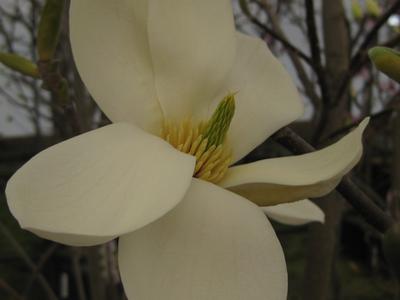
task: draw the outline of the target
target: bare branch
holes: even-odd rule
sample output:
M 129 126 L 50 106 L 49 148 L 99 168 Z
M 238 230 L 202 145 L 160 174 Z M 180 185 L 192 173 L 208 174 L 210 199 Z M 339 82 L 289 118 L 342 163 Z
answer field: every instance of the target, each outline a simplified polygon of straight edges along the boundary
M 37 267 L 35 264 L 28 255 L 23 248 L 9 231 L 5 225 L 0 221 L 0 230 L 14 248 L 19 256 L 31 270 L 31 271 L 35 272 L 37 271 Z M 43 275 L 39 273 L 38 278 L 39 282 L 44 290 L 47 294 L 48 298 L 52 300 L 58 300 L 57 296 L 56 295 Z
M 6 291 L 10 296 L 11 294 L 12 299 L 21 300 L 23 300 L 23 298 L 15 289 L 10 286 L 7 282 L 0 278 L 0 289 L 2 289 Z
M 313 63 L 313 68 L 317 75 L 319 84 L 321 90 L 322 100 L 325 103 L 330 103 L 330 97 L 322 63 L 320 46 L 319 39 L 317 34 L 317 30 L 315 20 L 315 16 L 314 5 L 313 0 L 305 0 L 306 15 L 306 19 L 308 34 L 308 36 Z

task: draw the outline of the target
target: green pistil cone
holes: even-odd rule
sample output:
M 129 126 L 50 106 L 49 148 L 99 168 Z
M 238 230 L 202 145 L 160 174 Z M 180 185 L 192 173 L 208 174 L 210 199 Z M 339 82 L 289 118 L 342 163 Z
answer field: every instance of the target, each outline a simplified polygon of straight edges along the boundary
M 391 78 L 395 80 L 400 83 L 400 53 L 392 49 L 384 47 L 375 47 L 370 49 L 368 53 L 371 60 L 374 64 L 376 68 Z
M 234 115 L 235 109 L 235 94 L 231 93 L 221 101 L 213 114 L 206 127 L 204 133 L 204 138 L 208 138 L 207 149 L 213 145 L 217 146 L 221 145 L 224 141 Z

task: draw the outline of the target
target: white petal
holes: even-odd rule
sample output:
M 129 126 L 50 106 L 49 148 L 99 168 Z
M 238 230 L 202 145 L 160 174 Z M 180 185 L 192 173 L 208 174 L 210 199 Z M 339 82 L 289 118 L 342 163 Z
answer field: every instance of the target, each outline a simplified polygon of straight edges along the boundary
M 221 90 L 220 98 L 229 91 L 236 92 L 236 111 L 229 132 L 229 140 L 232 145 L 234 160 L 236 161 L 247 154 L 277 130 L 293 121 L 303 114 L 303 105 L 298 92 L 291 78 L 282 65 L 272 54 L 264 41 L 238 33 L 237 36 L 237 54 L 234 67 L 228 80 Z
M 232 66 L 235 52 L 235 33 L 231 3 L 227 0 L 172 0 L 168 1 L 149 1 L 148 31 L 157 89 L 162 107 L 166 117 L 179 120 L 197 113 L 200 109 L 208 105 L 214 98 L 224 79 Z
M 196 299 L 241 300 L 245 299 L 258 300 L 270 299 L 277 300 L 286 299 L 287 287 L 286 267 L 282 250 L 272 227 L 261 210 L 250 202 L 240 197 L 207 182 L 194 179 L 185 199 L 173 210 L 161 219 L 131 234 L 122 236 L 119 243 L 119 262 L 123 285 L 129 299 L 145 300 L 181 300 Z
M 355 130 L 334 144 L 321 150 L 302 155 L 287 157 L 263 160 L 252 163 L 230 168 L 220 185 L 229 189 L 262 206 L 266 206 L 299 200 L 307 198 L 319 197 L 324 195 L 334 189 L 344 175 L 348 172 L 357 164 L 362 154 L 362 134 L 368 123 L 368 119 L 365 119 Z
M 324 223 L 325 217 L 324 213 L 319 207 L 309 200 L 305 199 L 307 200 L 302 200 L 291 203 L 288 203 L 265 207 L 262 208 L 268 217 L 280 223 L 290 225 L 302 225 L 306 224 L 310 222 L 317 222 Z
M 182 199 L 190 183 L 194 165 L 194 159 L 177 151 L 165 142 L 131 125 L 119 123 L 101 128 L 76 137 L 46 149 L 33 158 L 14 174 L 8 183 L 6 193 L 9 207 L 21 226 L 45 238 L 71 245 L 93 245 L 110 240 L 121 234 L 132 231 L 143 226 L 165 214 Z
M 125 1 L 121 0 L 75 0 L 71 2 L 70 17 L 70 34 L 73 53 L 81 77 L 98 104 L 108 117 L 114 122 L 132 122 L 145 129 L 152 132 L 159 132 L 162 116 L 161 109 L 157 98 L 147 36 L 147 14 L 148 0 Z

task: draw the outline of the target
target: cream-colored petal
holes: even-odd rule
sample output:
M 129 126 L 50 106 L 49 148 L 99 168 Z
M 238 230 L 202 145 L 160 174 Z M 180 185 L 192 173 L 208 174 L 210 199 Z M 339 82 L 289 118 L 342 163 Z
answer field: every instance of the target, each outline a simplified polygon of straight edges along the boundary
M 181 300 L 196 299 L 241 300 L 245 299 L 258 300 L 270 299 L 277 300 L 286 299 L 287 287 L 286 267 L 281 247 L 272 227 L 260 209 L 245 199 L 205 181 L 194 179 L 184 199 L 178 206 L 161 219 L 133 233 L 121 237 L 119 244 L 119 263 L 122 281 L 128 298 L 140 300 Z
M 119 0 L 72 0 L 70 14 L 70 29 L 71 43 L 75 61 L 81 76 L 93 97 L 108 117 L 114 122 L 131 122 L 153 133 L 159 133 L 162 116 L 162 112 L 157 98 L 147 36 L 147 16 L 148 0 L 123 1 Z
M 230 91 L 237 92 L 235 96 L 236 102 L 236 110 L 228 134 L 228 139 L 232 146 L 234 161 L 238 160 L 247 154 L 278 129 L 292 122 L 303 114 L 303 105 L 298 92 L 291 78 L 280 62 L 275 58 L 268 48 L 265 42 L 260 39 L 237 33 L 237 39 L 235 64 L 228 78 L 220 90 L 220 92 L 209 113 L 211 113 L 220 100 Z
M 222 83 L 232 66 L 235 52 L 235 33 L 232 9 L 230 0 L 171 0 L 169 1 L 149 1 L 148 34 L 156 82 L 156 86 L 162 107 L 166 117 L 177 120 L 196 114 L 199 110 L 212 102 Z
M 14 174 L 8 183 L 6 190 L 7 201 L 11 211 L 22 227 L 33 232 L 42 237 L 66 244 L 80 246 L 92 245 L 105 242 L 125 233 L 135 230 L 153 221 L 168 212 L 182 199 L 191 181 L 191 177 L 194 167 L 194 158 L 177 151 L 164 141 L 151 135 L 132 125 L 119 123 L 86 133 L 46 149 L 33 158 Z
M 290 225 L 303 225 L 312 222 L 317 222 L 324 223 L 325 217 L 323 211 L 319 207 L 309 200 L 305 199 L 306 200 L 302 200 L 290 203 L 280 204 L 272 206 L 263 207 L 262 209 L 266 214 L 270 218 L 280 223 Z
M 334 189 L 344 175 L 352 169 L 358 162 L 362 154 L 362 134 L 368 123 L 368 119 L 365 119 L 357 128 L 339 141 L 332 145 L 321 150 L 302 155 L 287 157 L 262 160 L 253 163 L 242 165 L 228 169 L 227 175 L 219 184 L 245 197 L 261 206 L 268 206 L 287 202 L 291 202 L 307 198 L 319 197 L 324 195 Z

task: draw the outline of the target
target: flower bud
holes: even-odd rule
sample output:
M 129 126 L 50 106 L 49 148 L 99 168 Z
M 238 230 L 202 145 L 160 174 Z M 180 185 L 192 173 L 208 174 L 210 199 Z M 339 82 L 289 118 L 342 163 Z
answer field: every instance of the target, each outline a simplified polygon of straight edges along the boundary
M 0 52 L 0 62 L 9 68 L 22 74 L 36 78 L 40 77 L 39 76 L 38 68 L 37 68 L 36 64 L 35 64 L 29 60 L 21 56 L 14 54 Z
M 364 13 L 360 3 L 359 0 L 352 0 L 352 4 L 351 6 L 353 18 L 357 21 L 361 20 L 363 17 Z
M 367 12 L 371 17 L 378 18 L 382 13 L 382 12 L 381 8 L 376 0 L 367 0 L 366 3 L 366 8 Z
M 369 50 L 368 54 L 370 58 L 378 70 L 379 70 L 391 78 L 400 83 L 400 53 L 392 49 L 383 47 L 375 47 Z
M 65 0 L 47 0 L 44 7 L 39 25 L 37 40 L 37 49 L 40 60 L 45 61 L 53 59 L 55 51 L 57 46 L 60 33 L 61 24 L 61 20 L 65 4 Z

